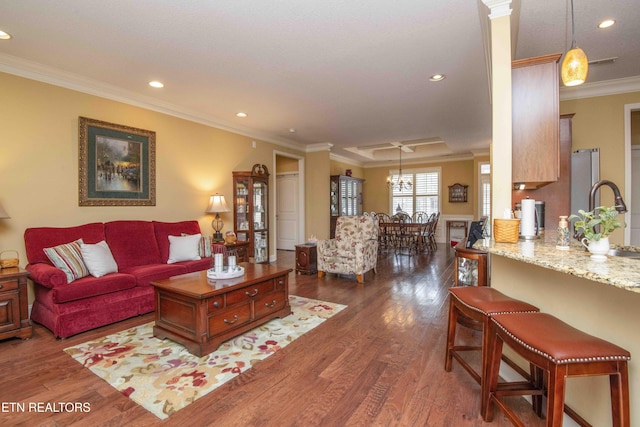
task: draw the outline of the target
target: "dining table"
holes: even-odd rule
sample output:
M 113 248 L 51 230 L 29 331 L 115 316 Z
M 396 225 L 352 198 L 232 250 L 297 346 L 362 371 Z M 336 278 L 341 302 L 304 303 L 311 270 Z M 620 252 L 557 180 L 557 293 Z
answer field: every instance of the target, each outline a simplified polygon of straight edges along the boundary
M 422 252 L 427 249 L 426 234 L 426 228 L 428 223 L 416 222 L 405 222 L 396 221 L 392 222 L 379 222 L 381 247 L 393 248 L 396 254 L 409 254 Z

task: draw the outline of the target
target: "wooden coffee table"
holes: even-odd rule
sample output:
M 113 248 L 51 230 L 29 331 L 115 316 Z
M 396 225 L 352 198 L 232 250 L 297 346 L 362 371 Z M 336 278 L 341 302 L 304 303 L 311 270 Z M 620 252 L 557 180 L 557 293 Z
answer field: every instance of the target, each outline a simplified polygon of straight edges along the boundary
M 267 264 L 241 263 L 245 270 L 244 276 L 232 279 L 216 280 L 208 279 L 205 271 L 190 273 L 150 283 L 155 289 L 155 317 L 154 336 L 161 339 L 168 338 L 183 345 L 194 355 L 202 356 L 216 350 L 223 342 L 274 318 L 288 316 L 291 312 L 288 296 L 288 275 L 293 269 L 280 268 Z

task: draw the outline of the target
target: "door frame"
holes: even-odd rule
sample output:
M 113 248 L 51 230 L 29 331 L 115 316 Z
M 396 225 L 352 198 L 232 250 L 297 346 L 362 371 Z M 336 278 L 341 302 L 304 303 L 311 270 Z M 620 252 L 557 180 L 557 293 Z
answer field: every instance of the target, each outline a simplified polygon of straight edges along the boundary
M 278 156 L 295 159 L 298 163 L 298 212 L 300 217 L 298 223 L 298 235 L 304 242 L 305 236 L 305 217 L 306 219 L 305 210 L 305 157 L 282 151 L 273 150 L 272 169 L 274 171 L 274 180 L 278 172 L 276 166 L 276 157 Z M 274 235 L 273 233 L 274 249 L 277 245 L 277 222 L 275 219 L 275 208 L 273 214 L 274 215 L 273 222 L 270 218 L 270 223 L 275 225 L 273 226 Z M 277 189 L 277 185 L 274 185 L 274 203 L 277 203 L 278 198 Z M 277 248 L 273 254 L 273 261 L 277 260 Z
M 627 205 L 631 207 L 632 195 L 632 170 L 631 165 L 632 161 L 631 156 L 631 112 L 640 110 L 640 103 L 633 104 L 624 104 L 624 124 L 625 146 L 625 195 L 624 197 Z M 630 243 L 631 232 L 630 227 L 624 227 L 624 245 L 629 245 Z M 625 224 L 630 217 L 630 212 L 624 214 Z

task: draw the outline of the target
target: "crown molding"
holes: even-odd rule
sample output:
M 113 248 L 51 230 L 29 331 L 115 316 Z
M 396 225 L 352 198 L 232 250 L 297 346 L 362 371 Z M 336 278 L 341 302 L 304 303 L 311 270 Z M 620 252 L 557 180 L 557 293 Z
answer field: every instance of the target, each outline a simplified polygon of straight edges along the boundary
M 466 153 L 462 154 L 456 154 L 444 156 L 430 157 L 432 158 L 413 159 L 406 162 L 403 158 L 402 165 L 421 165 L 437 163 L 443 163 L 459 161 L 472 160 L 474 159 L 475 155 L 470 153 Z M 399 165 L 399 162 L 393 161 L 378 161 L 374 162 L 368 162 L 362 167 L 366 168 L 389 167 Z
M 324 142 L 326 143 L 320 143 L 308 145 L 305 148 L 305 152 L 315 152 L 326 151 L 330 151 L 331 147 L 333 147 L 333 144 L 328 142 Z
M 248 129 L 240 127 L 202 116 L 198 113 L 164 101 L 129 91 L 72 73 L 64 71 L 10 55 L 0 53 L 0 72 L 2 72 L 72 90 L 142 108 L 234 133 L 295 150 L 305 151 L 305 145 L 293 141 L 279 139 Z
M 640 76 L 631 77 L 583 84 L 583 85 L 571 87 L 560 87 L 560 101 L 579 99 L 611 95 L 640 91 Z
M 511 14 L 511 10 L 510 6 L 511 4 L 511 0 L 482 0 L 483 3 L 490 9 L 491 13 L 489 16 L 490 19 L 493 19 L 505 16 L 509 16 Z
M 339 162 L 351 165 L 358 167 L 363 167 L 367 164 L 364 162 L 352 159 L 353 158 L 348 158 L 344 156 L 332 153 L 330 155 L 330 160 L 335 161 L 339 161 Z

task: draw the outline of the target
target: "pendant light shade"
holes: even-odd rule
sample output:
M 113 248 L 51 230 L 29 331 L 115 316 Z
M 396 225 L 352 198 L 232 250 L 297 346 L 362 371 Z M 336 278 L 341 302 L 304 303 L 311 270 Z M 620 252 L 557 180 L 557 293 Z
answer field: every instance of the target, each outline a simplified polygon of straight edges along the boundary
M 572 45 L 570 50 L 565 55 L 563 62 L 562 61 L 561 74 L 562 80 L 565 86 L 576 86 L 585 82 L 588 74 L 588 59 L 584 51 L 577 46 L 575 38 L 574 12 L 573 5 L 573 0 L 571 0 L 572 33 Z
M 565 86 L 575 86 L 584 83 L 587 77 L 588 71 L 588 60 L 586 55 L 582 49 L 575 47 L 567 52 L 563 61 L 561 71 L 562 80 Z

